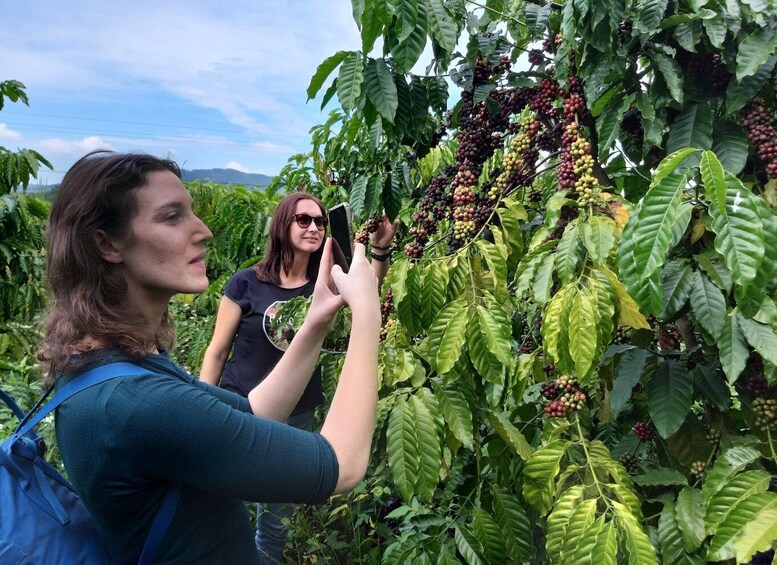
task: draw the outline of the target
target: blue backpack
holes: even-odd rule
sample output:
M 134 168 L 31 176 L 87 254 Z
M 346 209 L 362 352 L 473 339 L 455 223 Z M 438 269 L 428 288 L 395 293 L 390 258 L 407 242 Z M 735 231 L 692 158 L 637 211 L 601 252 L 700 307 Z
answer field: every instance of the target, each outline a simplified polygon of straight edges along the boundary
M 28 414 L 24 413 L 10 396 L 0 389 L 0 397 L 21 421 L 12 435 L 0 444 L 0 498 L 2 505 L 0 512 L 0 564 L 11 563 L 17 565 L 84 564 L 88 565 L 110 563 L 109 555 L 98 535 L 93 519 L 73 488 L 43 457 L 45 447 L 42 438 L 35 433 L 34 428 L 41 420 L 69 397 L 87 388 L 120 376 L 144 374 L 148 372 L 133 364 L 117 362 L 90 370 L 61 387 L 44 407 L 40 408 L 51 390 L 47 391 Z M 153 560 L 175 512 L 181 489 L 180 485 L 171 488 L 166 495 L 154 520 L 139 563 L 145 565 Z

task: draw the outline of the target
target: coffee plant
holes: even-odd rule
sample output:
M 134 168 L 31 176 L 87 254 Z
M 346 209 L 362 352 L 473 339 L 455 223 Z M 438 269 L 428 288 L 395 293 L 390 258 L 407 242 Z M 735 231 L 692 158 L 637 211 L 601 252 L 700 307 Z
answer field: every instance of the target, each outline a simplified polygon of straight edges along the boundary
M 379 413 L 372 470 L 358 496 L 334 498 L 331 512 L 366 513 L 349 554 L 333 549 L 349 537 L 332 534 L 333 550 L 303 553 L 304 535 L 291 539 L 298 558 L 391 563 L 646 563 L 763 562 L 777 542 L 777 498 L 773 477 L 777 467 L 777 215 L 775 80 L 777 8 L 774 3 L 731 0 L 622 0 L 550 2 L 357 0 L 352 10 L 363 41 L 359 51 L 340 51 L 322 62 L 307 90 L 312 99 L 326 86 L 322 107 L 336 96 L 340 106 L 314 134 L 313 151 L 290 162 L 289 175 L 299 165 L 327 199 L 348 199 L 364 233 L 380 210 L 401 221 L 398 246 L 383 287 Z M 295 517 L 296 525 L 309 533 L 316 510 Z M 324 379 L 336 380 L 338 361 L 327 356 Z M 419 74 L 417 61 L 430 45 L 432 63 Z M 383 54 L 372 54 L 380 37 Z

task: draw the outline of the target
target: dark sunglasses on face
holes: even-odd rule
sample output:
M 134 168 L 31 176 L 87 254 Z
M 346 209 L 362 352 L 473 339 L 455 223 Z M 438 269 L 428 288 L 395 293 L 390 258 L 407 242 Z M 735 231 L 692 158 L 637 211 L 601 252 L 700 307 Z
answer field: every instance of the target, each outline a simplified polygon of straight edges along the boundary
M 323 216 L 312 216 L 308 214 L 296 214 L 292 216 L 294 220 L 301 229 L 306 229 L 310 226 L 311 222 L 314 222 L 318 230 L 320 231 L 324 230 L 327 226 L 327 219 Z

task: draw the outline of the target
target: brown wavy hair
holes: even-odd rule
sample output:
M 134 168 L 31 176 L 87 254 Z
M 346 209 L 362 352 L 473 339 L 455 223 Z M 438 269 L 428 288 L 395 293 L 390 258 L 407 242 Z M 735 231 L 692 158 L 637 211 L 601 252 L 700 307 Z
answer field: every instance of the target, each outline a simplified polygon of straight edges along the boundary
M 97 353 L 118 349 L 136 358 L 144 357 L 151 348 L 170 349 L 175 342 L 175 331 L 168 312 L 164 313 L 158 333 L 151 337 L 143 333 L 135 312 L 130 311 L 121 303 L 127 292 L 125 278 L 116 272 L 116 266 L 104 260 L 97 247 L 97 232 L 101 229 L 113 239 L 131 237 L 130 224 L 137 212 L 136 191 L 148 184 L 148 176 L 151 172 L 169 171 L 181 178 L 180 168 L 172 161 L 141 153 L 118 153 L 101 150 L 89 153 L 74 164 L 65 175 L 55 197 L 48 221 L 46 234 L 47 272 L 50 296 L 49 312 L 44 322 L 45 338 L 37 357 L 49 369 L 45 381 L 50 382 L 62 371 L 74 369 L 92 360 Z M 93 338 L 103 349 L 92 350 L 91 346 L 82 344 L 86 338 Z
M 281 284 L 280 274 L 282 269 L 287 274 L 292 267 L 294 256 L 293 249 L 289 241 L 289 228 L 293 220 L 297 203 L 303 200 L 310 200 L 316 203 L 321 211 L 322 215 L 326 216 L 327 212 L 322 202 L 313 195 L 303 192 L 294 192 L 284 197 L 278 204 L 271 220 L 269 231 L 269 245 L 267 255 L 258 263 L 254 267 L 258 280 L 278 286 Z M 307 268 L 307 278 L 312 281 L 316 280 L 323 249 L 323 243 L 317 251 L 311 254 Z

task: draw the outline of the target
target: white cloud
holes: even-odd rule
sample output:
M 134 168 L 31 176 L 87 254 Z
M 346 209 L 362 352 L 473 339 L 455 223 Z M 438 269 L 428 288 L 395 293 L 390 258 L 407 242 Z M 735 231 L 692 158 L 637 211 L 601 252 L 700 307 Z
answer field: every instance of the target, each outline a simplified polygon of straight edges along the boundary
M 8 128 L 6 124 L 0 122 L 0 140 L 5 141 L 18 141 L 22 139 L 21 134 L 15 131 Z
M 267 141 L 259 141 L 252 143 L 252 147 L 264 153 L 279 154 L 289 156 L 293 153 L 298 150 L 288 145 L 281 144 L 277 144 Z
M 71 157 L 78 158 L 91 151 L 99 149 L 115 150 L 114 146 L 110 143 L 97 136 L 90 136 L 79 140 L 67 140 L 56 138 L 51 138 L 42 140 L 36 143 L 36 148 L 45 155 L 64 157 Z
M 226 164 L 224 168 L 236 170 L 245 173 L 250 173 L 251 171 L 246 167 L 236 161 L 230 161 L 230 162 Z

